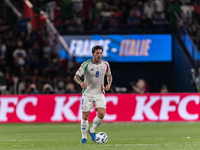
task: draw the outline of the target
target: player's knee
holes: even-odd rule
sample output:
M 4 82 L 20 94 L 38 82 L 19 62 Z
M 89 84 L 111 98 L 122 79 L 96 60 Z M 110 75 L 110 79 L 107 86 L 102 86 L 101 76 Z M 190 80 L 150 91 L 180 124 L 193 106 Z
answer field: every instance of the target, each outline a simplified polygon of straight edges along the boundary
M 83 116 L 82 118 L 84 121 L 88 120 L 88 117 L 87 116 Z
M 105 113 L 104 112 L 100 112 L 99 114 L 98 112 L 98 117 L 101 119 L 103 119 L 105 115 Z
M 82 118 L 84 121 L 88 120 L 89 115 L 88 114 L 84 114 L 83 113 Z

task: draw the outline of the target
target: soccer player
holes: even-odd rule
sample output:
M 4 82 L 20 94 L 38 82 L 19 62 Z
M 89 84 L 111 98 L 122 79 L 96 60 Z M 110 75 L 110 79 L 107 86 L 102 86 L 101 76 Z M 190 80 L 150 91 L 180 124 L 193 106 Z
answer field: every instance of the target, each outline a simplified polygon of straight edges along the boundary
M 92 141 L 96 142 L 95 137 L 95 130 L 98 128 L 102 121 L 106 112 L 106 110 L 105 90 L 107 91 L 110 89 L 112 81 L 112 77 L 110 67 L 108 62 L 104 61 L 100 58 L 102 58 L 103 49 L 102 47 L 97 45 L 92 48 L 92 52 L 93 58 L 86 61 L 82 63 L 80 67 L 76 73 L 74 77 L 75 82 L 79 84 L 81 86 L 82 90 L 82 95 L 81 106 L 82 116 L 81 125 L 82 139 L 80 143 L 86 143 L 87 141 L 87 130 L 91 137 Z M 91 127 L 88 131 L 89 123 L 88 125 L 88 120 L 91 108 L 92 110 L 93 108 L 93 102 L 95 105 L 95 109 L 97 110 L 98 114 L 93 120 L 93 122 Z M 107 77 L 107 84 L 104 88 L 104 80 L 105 74 Z M 82 75 L 84 75 L 84 81 L 80 80 Z

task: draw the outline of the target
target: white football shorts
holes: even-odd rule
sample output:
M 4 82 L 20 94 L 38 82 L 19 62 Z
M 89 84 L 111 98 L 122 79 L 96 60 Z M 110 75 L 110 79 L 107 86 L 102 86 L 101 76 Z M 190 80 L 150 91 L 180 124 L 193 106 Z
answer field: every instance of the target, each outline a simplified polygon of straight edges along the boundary
M 95 108 L 100 108 L 98 107 L 106 108 L 106 100 L 104 95 L 102 94 L 103 95 L 88 97 L 89 96 L 84 96 L 83 94 L 81 101 L 81 111 L 83 112 L 87 112 L 93 109 L 93 108 L 95 104 Z

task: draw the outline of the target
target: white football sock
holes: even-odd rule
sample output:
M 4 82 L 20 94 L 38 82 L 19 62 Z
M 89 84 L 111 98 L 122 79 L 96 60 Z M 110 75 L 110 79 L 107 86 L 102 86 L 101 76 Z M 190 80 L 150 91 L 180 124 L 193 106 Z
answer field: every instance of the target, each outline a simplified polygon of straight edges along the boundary
M 88 120 L 84 121 L 82 118 L 81 123 L 81 128 L 82 136 L 82 140 L 83 138 L 87 139 L 87 135 L 88 125 Z
M 90 128 L 90 132 L 93 133 L 94 133 L 97 128 L 98 128 L 101 123 L 103 119 L 98 118 L 98 116 L 96 116 L 93 121 L 92 127 Z

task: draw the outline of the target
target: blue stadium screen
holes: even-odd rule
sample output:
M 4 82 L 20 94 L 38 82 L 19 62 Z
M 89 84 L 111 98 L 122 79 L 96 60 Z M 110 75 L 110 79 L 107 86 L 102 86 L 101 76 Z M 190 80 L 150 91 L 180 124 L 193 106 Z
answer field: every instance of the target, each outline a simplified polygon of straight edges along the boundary
M 102 46 L 104 51 L 102 59 L 111 62 L 172 62 L 172 36 L 169 34 L 156 34 L 144 35 L 136 34 L 138 35 L 132 34 L 127 35 L 77 35 L 63 36 L 63 38 L 68 45 L 70 53 L 77 57 L 77 62 L 82 62 L 88 59 L 92 59 L 92 47 L 96 45 Z M 59 42 L 58 47 L 57 46 L 60 56 L 64 58 L 68 56 L 66 52 L 60 43 Z

